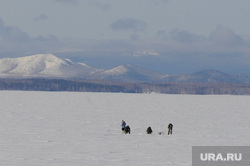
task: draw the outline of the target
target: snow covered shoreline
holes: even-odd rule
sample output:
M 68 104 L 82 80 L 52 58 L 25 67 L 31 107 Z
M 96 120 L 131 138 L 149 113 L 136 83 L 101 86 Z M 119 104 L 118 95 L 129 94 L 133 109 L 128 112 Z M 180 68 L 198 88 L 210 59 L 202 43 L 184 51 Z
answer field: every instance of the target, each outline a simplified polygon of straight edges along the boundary
M 192 146 L 249 146 L 250 135 L 249 131 L 250 121 L 250 96 L 208 95 L 209 96 L 191 95 L 138 94 L 110 93 L 55 92 L 0 91 L 1 100 L 0 119 L 0 157 L 1 165 L 15 166 L 19 165 L 32 166 L 38 166 L 51 165 L 55 166 L 82 165 L 105 165 L 109 166 L 126 165 L 135 165 L 139 166 L 152 165 L 167 165 L 190 166 L 192 158 Z M 131 135 L 121 134 L 120 124 L 123 118 L 131 128 Z M 167 135 L 167 125 L 171 122 L 174 126 L 173 131 L 173 135 Z M 146 129 L 150 125 L 153 130 L 153 135 L 146 135 Z M 165 135 L 157 135 L 159 131 L 164 131 Z

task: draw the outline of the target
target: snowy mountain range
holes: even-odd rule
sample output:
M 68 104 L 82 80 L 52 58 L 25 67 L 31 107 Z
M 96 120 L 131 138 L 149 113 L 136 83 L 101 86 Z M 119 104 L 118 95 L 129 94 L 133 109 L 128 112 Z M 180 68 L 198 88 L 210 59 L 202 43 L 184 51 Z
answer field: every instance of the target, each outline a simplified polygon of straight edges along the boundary
M 130 65 L 122 65 L 114 68 L 108 69 L 101 69 L 92 67 L 85 64 L 81 63 L 74 62 L 68 59 L 63 59 L 59 58 L 54 55 L 50 54 L 38 54 L 29 56 L 17 58 L 6 58 L 0 59 L 0 78 L 62 78 L 67 79 L 74 78 L 81 79 L 104 80 L 118 81 L 131 82 L 152 82 L 156 83 L 171 82 L 216 82 L 239 83 L 250 83 L 250 77 L 237 76 L 224 73 L 219 71 L 213 70 L 208 70 L 194 73 L 190 74 L 180 75 L 172 75 L 160 73 L 149 70 L 142 68 Z
M 10 77 L 14 78 L 33 77 L 52 77 L 61 78 L 61 77 L 65 78 L 78 76 L 79 77 L 84 77 L 88 76 L 93 73 L 98 71 L 98 69 L 93 68 L 85 64 L 81 63 L 75 63 L 68 59 L 62 59 L 55 56 L 51 54 L 39 54 L 35 55 L 17 58 L 6 58 L 0 59 L 0 77 Z
M 64 78 L 70 78 L 93 79 L 111 80 L 120 81 L 148 81 L 157 80 L 164 75 L 159 73 L 137 67 L 130 65 L 123 65 L 110 69 L 104 70 L 106 69 L 100 69 L 89 66 L 83 63 L 74 62 L 68 59 L 63 59 L 59 58 L 54 55 L 50 54 L 39 54 L 35 55 L 17 58 L 6 58 L 0 59 L 0 77 L 3 78 Z

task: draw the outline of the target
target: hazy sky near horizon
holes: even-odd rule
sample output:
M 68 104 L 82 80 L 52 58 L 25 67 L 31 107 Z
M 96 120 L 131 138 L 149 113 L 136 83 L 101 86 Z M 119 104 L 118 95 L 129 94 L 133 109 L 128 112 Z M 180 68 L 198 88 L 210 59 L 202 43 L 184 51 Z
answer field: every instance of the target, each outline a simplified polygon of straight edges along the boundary
M 128 39 L 134 33 L 138 34 L 142 38 L 147 38 L 154 37 L 160 31 L 164 31 L 168 32 L 177 29 L 184 30 L 197 35 L 208 36 L 216 29 L 216 26 L 221 25 L 230 29 L 240 35 L 249 35 L 249 30 L 250 24 L 249 17 L 250 13 L 249 8 L 250 4 L 250 0 L 172 0 L 128 0 L 124 1 L 110 0 L 21 0 L 1 0 L 0 5 L 0 17 L 6 25 L 16 27 L 25 32 L 31 37 L 55 35 L 59 38 L 76 38 L 99 39 Z
M 176 72 L 192 71 L 210 68 L 238 73 L 247 73 L 250 68 L 250 51 L 249 47 L 250 39 L 250 12 L 249 8 L 250 4 L 250 0 L 135 0 L 127 0 L 125 1 L 113 0 L 6 0 L 0 0 L 0 57 L 17 57 L 22 55 L 26 55 L 40 53 L 54 53 L 66 57 L 71 57 L 80 60 L 87 61 L 91 64 L 98 66 L 98 59 L 102 59 L 102 67 L 112 67 L 122 62 L 148 67 L 159 71 Z M 155 65 L 159 64 L 158 69 Z M 182 67 L 175 67 L 178 65 Z

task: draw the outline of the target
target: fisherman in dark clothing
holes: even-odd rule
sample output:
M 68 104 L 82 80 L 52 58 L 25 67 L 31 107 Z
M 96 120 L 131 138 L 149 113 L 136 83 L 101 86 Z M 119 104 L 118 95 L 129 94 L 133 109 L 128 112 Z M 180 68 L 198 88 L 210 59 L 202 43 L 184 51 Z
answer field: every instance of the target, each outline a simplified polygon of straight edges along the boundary
M 148 133 L 146 134 L 151 134 L 153 132 L 151 127 L 149 126 L 146 131 Z
M 130 127 L 128 125 L 124 128 L 124 132 L 125 134 L 129 133 L 130 135 Z
M 168 126 L 168 135 L 171 134 L 172 136 L 173 125 L 170 123 Z

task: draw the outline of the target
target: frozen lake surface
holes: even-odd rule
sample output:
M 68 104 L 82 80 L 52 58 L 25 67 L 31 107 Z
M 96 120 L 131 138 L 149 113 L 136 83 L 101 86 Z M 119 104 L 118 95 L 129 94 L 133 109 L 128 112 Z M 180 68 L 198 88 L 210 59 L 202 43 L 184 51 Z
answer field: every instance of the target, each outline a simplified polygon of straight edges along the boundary
M 143 166 L 153 166 L 151 165 L 169 166 L 173 165 L 180 166 L 191 166 L 192 158 L 192 146 L 249 146 L 250 141 L 250 96 L 206 95 L 208 96 L 194 95 L 139 94 L 99 93 L 63 92 L 34 92 L 12 91 L 0 91 L 0 164 L 6 166 L 98 166 L 126 166 L 130 165 Z M 131 128 L 131 135 L 122 134 L 120 126 L 121 120 L 125 120 Z M 170 122 L 174 125 L 173 131 L 173 135 L 167 135 L 167 127 Z M 154 130 L 152 135 L 146 134 L 146 130 L 149 125 Z M 157 132 L 164 132 L 164 135 L 158 135 Z

